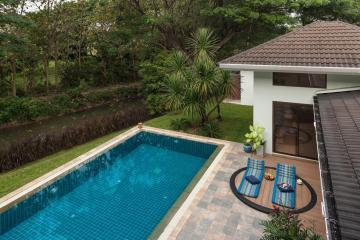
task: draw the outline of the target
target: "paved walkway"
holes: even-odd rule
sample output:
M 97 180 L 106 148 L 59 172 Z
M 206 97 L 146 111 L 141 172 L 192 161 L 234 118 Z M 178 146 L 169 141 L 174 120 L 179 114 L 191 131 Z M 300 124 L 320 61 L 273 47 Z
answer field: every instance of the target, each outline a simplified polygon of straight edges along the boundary
M 192 203 L 190 207 L 185 213 L 180 222 L 172 233 L 169 239 L 214 239 L 218 240 L 225 239 L 230 239 L 255 240 L 261 237 L 263 228 L 260 223 L 269 217 L 267 215 L 252 209 L 238 200 L 231 191 L 229 185 L 229 181 L 230 177 L 234 171 L 246 165 L 246 156 L 241 155 L 242 144 L 232 143 L 230 147 L 224 155 L 223 158 L 206 182 Z

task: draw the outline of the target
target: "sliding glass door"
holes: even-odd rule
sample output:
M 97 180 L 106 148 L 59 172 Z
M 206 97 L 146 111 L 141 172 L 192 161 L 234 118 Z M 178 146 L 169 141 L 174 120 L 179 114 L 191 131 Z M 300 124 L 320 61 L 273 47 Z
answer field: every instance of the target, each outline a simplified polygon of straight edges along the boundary
M 273 152 L 282 153 L 306 158 L 317 159 L 317 154 L 315 130 L 313 123 L 314 121 L 313 110 L 312 105 L 281 102 L 273 102 Z

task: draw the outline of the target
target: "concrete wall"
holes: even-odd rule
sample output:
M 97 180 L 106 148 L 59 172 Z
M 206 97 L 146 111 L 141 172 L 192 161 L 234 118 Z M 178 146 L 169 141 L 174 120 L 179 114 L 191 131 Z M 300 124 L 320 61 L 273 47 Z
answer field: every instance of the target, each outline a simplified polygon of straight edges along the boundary
M 272 72 L 254 72 L 254 79 L 253 102 L 254 110 L 253 115 L 254 123 L 258 123 L 265 128 L 266 152 L 271 154 L 273 149 L 272 142 L 272 131 L 273 133 L 272 124 L 272 102 L 275 101 L 289 102 L 307 104 L 313 104 L 313 97 L 317 91 L 326 90 L 319 88 L 287 87 L 283 86 L 273 86 L 272 76 Z M 345 88 L 348 87 L 360 86 L 360 76 L 344 75 L 327 75 L 327 89 Z
M 241 98 L 240 103 L 243 105 L 253 105 L 254 91 L 254 72 L 252 71 L 241 71 L 240 73 L 241 79 L 240 77 L 241 85 L 240 83 L 241 89 Z

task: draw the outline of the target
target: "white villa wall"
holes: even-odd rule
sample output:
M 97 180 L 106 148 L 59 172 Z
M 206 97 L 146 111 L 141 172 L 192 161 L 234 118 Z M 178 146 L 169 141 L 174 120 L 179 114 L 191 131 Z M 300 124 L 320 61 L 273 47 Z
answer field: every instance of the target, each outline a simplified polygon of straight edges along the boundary
M 240 104 L 245 105 L 253 105 L 254 89 L 254 72 L 252 71 L 241 71 L 240 73 L 241 79 L 240 77 L 241 85 L 241 95 Z
M 311 104 L 313 103 L 313 97 L 317 91 L 325 90 L 321 88 L 285 87 L 286 86 L 273 86 L 272 76 L 272 72 L 255 72 L 254 77 L 253 104 L 254 108 L 253 115 L 254 123 L 258 123 L 265 128 L 266 152 L 271 154 L 273 149 L 272 142 L 273 125 L 272 108 L 272 102 L 275 101 L 290 102 L 294 103 Z M 348 75 L 327 75 L 327 89 L 345 88 L 348 87 L 360 86 L 360 76 Z

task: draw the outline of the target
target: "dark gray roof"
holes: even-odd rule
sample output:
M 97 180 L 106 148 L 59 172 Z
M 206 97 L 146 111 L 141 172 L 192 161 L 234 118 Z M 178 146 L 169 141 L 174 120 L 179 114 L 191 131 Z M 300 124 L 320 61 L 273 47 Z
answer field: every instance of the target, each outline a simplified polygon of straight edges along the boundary
M 315 115 L 317 122 L 317 131 L 323 136 L 318 136 L 320 163 L 323 172 L 322 177 L 325 184 L 325 199 L 331 199 L 328 205 L 330 213 L 330 218 L 334 218 L 333 225 L 335 229 L 333 239 L 360 239 L 360 90 L 354 90 L 352 91 L 346 91 L 318 94 L 315 100 Z M 340 238 L 335 238 L 337 233 Z M 323 149 L 320 148 L 323 143 Z
M 360 68 L 360 27 L 355 25 L 339 21 L 317 21 L 308 25 L 296 28 L 291 32 L 281 36 L 221 61 L 220 64 L 239 64 L 262 65 L 300 66 L 356 68 Z

